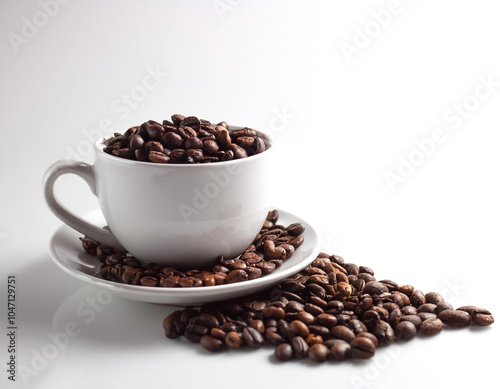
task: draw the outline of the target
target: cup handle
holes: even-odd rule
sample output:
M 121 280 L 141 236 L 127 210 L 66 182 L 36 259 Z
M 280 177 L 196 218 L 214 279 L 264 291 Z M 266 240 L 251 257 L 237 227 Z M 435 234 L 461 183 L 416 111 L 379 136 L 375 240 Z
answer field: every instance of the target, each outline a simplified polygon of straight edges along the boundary
M 75 215 L 60 203 L 56 198 L 54 192 L 54 184 L 58 177 L 64 174 L 75 174 L 81 177 L 89 186 L 93 194 L 96 195 L 95 173 L 93 166 L 85 163 L 71 160 L 60 160 L 49 167 L 46 172 L 43 179 L 43 187 L 45 199 L 51 211 L 62 221 L 69 226 L 81 233 L 105 245 L 121 250 L 125 250 L 110 231 L 92 224 Z

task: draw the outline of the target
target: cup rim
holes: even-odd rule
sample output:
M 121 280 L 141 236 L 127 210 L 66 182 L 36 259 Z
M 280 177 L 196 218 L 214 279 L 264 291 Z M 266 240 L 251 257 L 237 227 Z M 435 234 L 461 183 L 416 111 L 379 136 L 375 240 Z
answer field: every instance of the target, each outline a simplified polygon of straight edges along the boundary
M 104 141 L 114 136 L 115 133 L 110 133 L 103 136 L 96 140 L 94 144 L 97 153 L 98 153 L 106 158 L 110 158 L 114 161 L 120 161 L 126 164 L 130 164 L 148 166 L 155 166 L 159 168 L 173 167 L 178 168 L 189 168 L 200 167 L 208 168 L 215 165 L 218 166 L 224 165 L 244 163 L 249 160 L 254 160 L 257 158 L 261 158 L 266 155 L 275 148 L 274 140 L 270 134 L 254 129 L 260 137 L 261 136 L 271 146 L 264 151 L 258 154 L 243 158 L 225 161 L 221 161 L 210 163 L 195 163 L 191 164 L 187 163 L 177 163 L 173 164 L 165 163 L 155 163 L 144 161 L 133 160 L 114 156 L 105 152 L 103 145 Z M 229 130 L 236 130 L 245 128 L 246 127 L 229 125 Z

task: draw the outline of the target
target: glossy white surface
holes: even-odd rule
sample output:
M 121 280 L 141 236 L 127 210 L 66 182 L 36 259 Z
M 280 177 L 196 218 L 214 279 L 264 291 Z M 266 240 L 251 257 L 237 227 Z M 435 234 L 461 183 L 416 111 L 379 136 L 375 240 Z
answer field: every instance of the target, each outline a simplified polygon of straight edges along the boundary
M 121 284 L 103 279 L 98 275 L 99 269 L 101 264 L 97 258 L 83 251 L 79 240 L 80 234 L 67 226 L 60 227 L 54 234 L 50 243 L 50 251 L 53 261 L 64 271 L 70 275 L 86 283 L 103 289 L 123 298 L 145 302 L 160 304 L 177 305 L 199 305 L 203 303 L 224 300 L 248 295 L 275 285 L 282 280 L 295 274 L 312 262 L 319 252 L 317 233 L 312 226 L 306 221 L 299 217 L 278 209 L 280 214 L 279 223 L 285 225 L 297 222 L 302 223 L 306 228 L 303 235 L 304 239 L 303 245 L 299 247 L 292 257 L 270 274 L 257 279 L 244 282 L 210 287 L 190 288 L 169 288 L 147 287 Z M 85 216 L 85 219 L 94 224 L 104 226 L 105 222 L 101 212 L 97 210 Z
M 498 245 L 500 234 L 500 152 L 500 86 L 492 85 L 493 93 L 462 117 L 453 112 L 454 105 L 473 104 L 480 77 L 500 82 L 500 53 L 498 49 L 500 3 L 495 0 L 400 1 L 387 26 L 377 31 L 373 20 L 396 1 L 275 0 L 259 1 L 67 1 L 44 25 L 41 4 L 51 0 L 1 0 L 0 5 L 0 293 L 0 365 L 0 387 L 39 389 L 144 388 L 161 386 L 171 388 L 312 388 L 334 387 L 350 389 L 491 388 L 498 382 L 498 360 L 494 353 L 500 341 L 500 309 L 496 281 L 500 268 Z M 402 346 L 380 349 L 372 360 L 314 365 L 302 359 L 279 365 L 272 357 L 272 348 L 211 354 L 191 342 L 165 339 L 161 322 L 175 308 L 124 299 L 65 274 L 50 260 L 49 241 L 61 223 L 45 205 L 41 185 L 43 173 L 55 161 L 69 157 L 92 164 L 94 140 L 109 132 L 120 131 L 149 119 L 161 120 L 176 112 L 274 131 L 276 150 L 269 167 L 272 173 L 269 189 L 272 204 L 307 219 L 317 230 L 322 250 L 342 255 L 346 261 L 371 267 L 376 276 L 414 285 L 422 291 L 439 291 L 455 306 L 477 304 L 491 310 L 498 321 L 489 328 L 446 329 L 434 338 L 418 338 Z M 7 382 L 6 276 L 17 276 L 17 340 L 18 382 Z M 443 128 L 447 139 L 391 192 L 384 176 L 385 171 L 397 172 L 400 157 L 406 159 L 437 128 Z M 66 175 L 55 186 L 61 201 L 80 216 L 100 206 L 83 180 Z M 40 18 L 30 36 L 14 51 L 8 39 L 11 32 L 22 36 L 24 21 L 36 15 Z M 356 40 L 365 46 L 353 53 L 349 64 L 339 46 L 343 42 L 353 45 Z M 374 29 L 368 40 L 356 36 L 367 25 Z M 55 347 L 55 336 L 69 332 L 68 341 Z
M 52 165 L 45 174 L 44 187 L 47 202 L 55 214 L 64 222 L 81 233 L 113 247 L 124 248 L 141 261 L 165 264 L 184 269 L 205 267 L 221 255 L 228 258 L 238 255 L 250 244 L 262 226 L 269 210 L 268 188 L 270 171 L 268 167 L 273 147 L 258 155 L 237 160 L 206 164 L 158 164 L 128 160 L 111 156 L 103 151 L 103 142 L 112 137 L 110 133 L 95 143 L 96 160 L 93 166 L 72 161 L 60 161 Z M 110 230 L 105 230 L 83 220 L 61 205 L 52 192 L 57 177 L 69 173 L 76 174 L 85 179 L 98 199 Z M 259 132 L 260 136 L 271 145 L 270 138 Z M 230 131 L 242 128 L 231 126 Z

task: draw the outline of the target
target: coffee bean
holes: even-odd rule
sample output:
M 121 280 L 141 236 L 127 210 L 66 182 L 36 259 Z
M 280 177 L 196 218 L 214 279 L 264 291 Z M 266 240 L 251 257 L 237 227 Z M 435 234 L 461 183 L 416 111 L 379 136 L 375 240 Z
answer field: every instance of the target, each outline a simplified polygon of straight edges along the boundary
M 210 335 L 205 335 L 200 338 L 200 345 L 207 350 L 212 352 L 216 352 L 222 350 L 224 347 L 224 343 L 219 339 Z
M 418 290 L 414 290 L 411 295 L 410 298 L 411 304 L 417 308 L 419 307 L 426 302 L 425 296 L 423 292 Z
M 292 338 L 292 343 L 291 343 L 294 354 L 295 355 L 299 357 L 306 357 L 308 353 L 309 347 L 307 343 L 303 338 L 299 336 L 296 336 Z
M 351 345 L 343 340 L 337 339 L 334 341 L 336 341 L 333 345 L 330 350 L 330 358 L 336 361 L 343 361 L 347 359 L 351 356 Z
M 381 346 L 388 345 L 389 345 L 394 342 L 395 337 L 394 332 L 391 326 L 385 321 L 379 321 L 371 330 L 372 333 L 376 336 L 378 341 Z
M 344 340 L 349 343 L 355 338 L 355 335 L 353 331 L 347 327 L 342 325 L 338 325 L 336 326 L 331 328 L 331 335 L 335 338 Z
M 275 348 L 274 354 L 277 360 L 282 361 L 289 361 L 293 356 L 293 349 L 291 345 L 287 343 L 282 343 Z
M 154 151 L 150 151 L 148 156 L 149 160 L 150 161 L 156 163 L 167 163 L 170 161 L 170 157 L 166 155 L 162 152 Z
M 422 322 L 422 318 L 416 315 L 407 315 L 403 316 L 400 322 L 407 321 L 411 322 L 416 328 L 418 330 Z
M 382 284 L 381 282 L 375 281 L 369 281 L 371 282 L 367 282 L 364 288 L 363 292 L 372 295 L 376 295 L 387 292 L 389 291 L 386 285 Z
M 437 303 L 435 313 L 438 314 L 446 310 L 453 310 L 453 306 L 449 303 L 444 301 L 440 301 L 442 302 Z
M 420 332 L 425 335 L 434 335 L 438 333 L 442 330 L 443 326 L 443 322 L 438 318 L 430 318 L 423 321 L 420 326 L 419 329 Z
M 419 306 L 417 310 L 419 314 L 420 313 L 423 312 L 432 313 L 436 313 L 436 311 L 437 305 L 432 303 L 424 303 Z
M 429 312 L 420 312 L 416 315 L 419 317 L 424 321 L 428 319 L 435 318 L 437 317 L 437 314 Z
M 262 335 L 255 329 L 251 327 L 245 327 L 242 331 L 242 335 L 244 340 L 247 345 L 253 348 L 257 348 L 261 347 L 264 343 L 264 339 Z
M 228 347 L 233 349 L 240 348 L 243 344 L 243 339 L 240 334 L 234 331 L 229 331 L 231 332 L 228 332 L 225 338 L 225 343 Z
M 488 310 L 481 308 L 477 308 L 473 311 L 472 316 L 472 321 L 476 324 L 482 326 L 486 326 L 491 325 L 494 321 L 494 319 L 492 315 Z
M 178 310 L 172 313 L 166 317 L 163 321 L 163 326 L 165 334 L 167 338 L 174 339 L 179 337 L 185 332 L 185 327 L 181 321 L 182 311 Z
M 197 117 L 193 116 L 188 116 L 190 117 L 184 117 L 180 122 L 178 125 L 179 125 L 179 127 L 187 126 L 195 130 L 200 128 L 201 126 L 201 122 Z
M 185 148 L 188 149 L 200 149 L 203 147 L 203 143 L 198 137 L 194 136 L 187 139 L 186 138 L 185 144 Z
M 444 300 L 443 296 L 438 293 L 434 292 L 430 292 L 425 294 L 425 298 L 427 303 L 436 304 L 436 305 L 439 303 L 444 301 Z
M 289 336 L 291 339 L 295 336 L 300 336 L 304 338 L 308 336 L 310 332 L 309 327 L 303 322 L 298 320 L 294 320 L 290 323 L 288 331 L 290 335 Z
M 438 318 L 445 324 L 451 327 L 459 328 L 468 326 L 471 321 L 471 316 L 468 312 L 461 310 L 445 310 L 438 314 Z
M 363 359 L 368 359 L 374 356 L 376 348 L 375 344 L 367 337 L 355 337 L 350 343 L 352 355 L 355 357 Z
M 416 336 L 417 330 L 417 328 L 412 321 L 400 321 L 395 327 L 394 331 L 395 333 L 395 337 L 399 340 L 407 341 L 412 339 Z
M 356 337 L 364 337 L 370 339 L 375 346 L 376 347 L 380 346 L 379 345 L 378 340 L 376 336 L 369 332 L 361 332 L 357 334 Z
M 494 322 L 494 318 L 488 310 L 474 306 L 463 306 L 456 309 L 458 310 L 467 312 L 471 316 L 472 322 L 478 325 L 482 326 L 486 326 L 490 325 Z
M 320 363 L 326 361 L 330 353 L 330 351 L 327 347 L 320 343 L 317 343 L 312 345 L 309 349 L 307 354 L 310 360 Z

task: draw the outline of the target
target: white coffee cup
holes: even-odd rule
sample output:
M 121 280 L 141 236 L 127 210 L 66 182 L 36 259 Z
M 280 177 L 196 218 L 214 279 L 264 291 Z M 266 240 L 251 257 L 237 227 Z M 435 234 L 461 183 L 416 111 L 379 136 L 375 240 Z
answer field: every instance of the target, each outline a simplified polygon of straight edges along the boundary
M 95 144 L 96 159 L 93 165 L 71 160 L 61 160 L 49 167 L 45 175 L 43 184 L 45 197 L 51 211 L 67 225 L 103 244 L 125 250 L 142 261 L 162 264 L 185 269 L 196 269 L 213 266 L 220 254 L 229 259 L 237 256 L 251 243 L 262 226 L 269 210 L 268 193 L 269 158 L 272 153 L 272 147 L 262 153 L 241 159 L 205 164 L 160 164 L 124 159 L 105 153 L 103 143 L 110 135 L 99 139 Z M 90 224 L 61 205 L 54 195 L 54 183 L 59 176 L 70 173 L 76 174 L 85 180 L 98 199 L 108 228 Z M 271 145 L 268 135 L 257 133 Z M 242 127 L 229 127 L 231 131 Z

